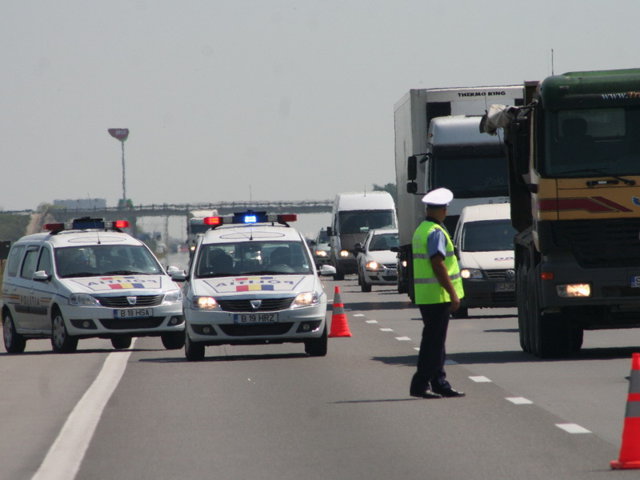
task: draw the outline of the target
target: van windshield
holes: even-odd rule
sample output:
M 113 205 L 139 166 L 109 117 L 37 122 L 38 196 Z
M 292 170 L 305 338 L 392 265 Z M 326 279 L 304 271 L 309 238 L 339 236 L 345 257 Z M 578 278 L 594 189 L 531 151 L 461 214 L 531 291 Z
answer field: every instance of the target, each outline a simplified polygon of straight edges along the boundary
M 392 229 L 397 227 L 393 210 L 352 210 L 350 211 L 341 211 L 338 215 L 339 226 L 341 234 L 354 234 L 366 232 L 375 229 Z
M 149 250 L 142 246 L 130 245 L 95 245 L 87 246 L 55 248 L 55 259 L 56 269 L 60 278 L 111 275 L 156 274 L 162 274 L 162 269 Z
M 514 250 L 513 241 L 516 232 L 509 219 L 503 220 L 493 220 L 469 222 L 464 225 L 462 231 L 461 247 L 462 251 L 470 252 L 487 251 Z

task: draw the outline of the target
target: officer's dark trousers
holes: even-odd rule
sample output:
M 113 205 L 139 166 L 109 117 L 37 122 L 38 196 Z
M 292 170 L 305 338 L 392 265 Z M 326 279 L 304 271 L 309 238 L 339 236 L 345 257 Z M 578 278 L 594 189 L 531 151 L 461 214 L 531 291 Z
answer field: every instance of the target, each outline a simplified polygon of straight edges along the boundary
M 450 388 L 444 369 L 445 355 L 445 344 L 450 315 L 450 303 L 441 303 L 428 305 L 419 305 L 419 307 L 424 325 L 417 364 L 417 371 L 414 375 L 411 384 L 411 393 L 419 393 L 425 391 L 430 385 L 434 389 Z

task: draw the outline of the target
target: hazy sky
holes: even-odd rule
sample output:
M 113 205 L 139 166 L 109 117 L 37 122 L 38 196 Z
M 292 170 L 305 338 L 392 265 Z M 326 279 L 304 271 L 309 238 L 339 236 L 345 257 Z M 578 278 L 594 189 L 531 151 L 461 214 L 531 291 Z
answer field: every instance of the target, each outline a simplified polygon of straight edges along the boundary
M 137 204 L 203 202 L 235 200 L 303 200 L 330 199 L 338 192 L 359 190 L 395 181 L 393 153 L 393 104 L 410 88 L 511 84 L 543 78 L 551 73 L 551 48 L 555 53 L 554 72 L 639 66 L 639 0 L 493 0 L 385 0 L 228 0 L 155 0 L 63 1 L 3 0 L 0 18 L 0 161 L 2 169 L 0 209 L 29 209 L 56 199 L 99 197 L 114 206 L 122 195 L 121 144 L 106 133 L 109 127 L 127 127 L 132 132 L 125 146 L 127 194 Z

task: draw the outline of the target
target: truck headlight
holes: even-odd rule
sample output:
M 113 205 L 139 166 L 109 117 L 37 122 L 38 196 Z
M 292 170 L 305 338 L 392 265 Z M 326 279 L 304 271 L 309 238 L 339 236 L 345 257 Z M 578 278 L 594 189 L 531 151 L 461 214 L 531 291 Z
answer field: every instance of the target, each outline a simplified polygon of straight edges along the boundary
M 341 256 L 339 257 L 345 258 L 349 256 L 349 251 L 347 250 L 341 250 L 339 254 Z
M 82 293 L 76 294 L 71 294 L 69 298 L 69 304 L 76 306 L 99 306 L 100 304 L 98 300 L 91 295 Z
M 483 278 L 483 274 L 481 269 L 466 268 L 462 268 L 460 272 L 461 278 L 466 279 L 481 279 Z
M 591 287 L 589 283 L 581 283 L 579 284 L 569 284 L 557 285 L 556 289 L 558 296 L 563 298 L 586 297 L 591 297 Z
M 305 292 L 298 294 L 295 298 L 293 302 L 293 306 L 301 307 L 315 305 L 319 303 L 319 296 L 317 292 Z
M 192 302 L 192 308 L 199 310 L 210 310 L 214 309 L 218 307 L 218 303 L 214 297 L 206 296 L 194 296 Z

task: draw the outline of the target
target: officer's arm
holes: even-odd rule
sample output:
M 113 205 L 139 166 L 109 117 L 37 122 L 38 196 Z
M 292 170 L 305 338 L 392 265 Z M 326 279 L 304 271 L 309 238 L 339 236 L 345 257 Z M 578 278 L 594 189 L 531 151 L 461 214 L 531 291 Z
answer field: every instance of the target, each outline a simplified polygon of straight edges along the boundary
M 447 269 L 444 263 L 444 257 L 438 253 L 431 257 L 431 262 L 434 273 L 440 284 L 447 292 L 451 299 L 451 304 L 450 311 L 454 312 L 460 307 L 460 300 L 449 277 Z

